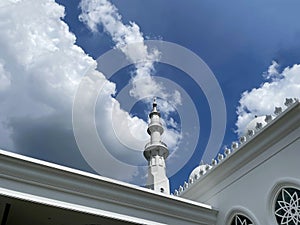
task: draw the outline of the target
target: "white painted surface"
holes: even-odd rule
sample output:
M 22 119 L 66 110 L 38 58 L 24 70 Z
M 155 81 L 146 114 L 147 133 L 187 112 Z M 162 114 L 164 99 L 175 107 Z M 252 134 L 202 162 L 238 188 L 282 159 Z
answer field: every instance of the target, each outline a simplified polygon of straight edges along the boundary
M 277 224 L 273 212 L 274 199 L 276 192 L 281 186 L 290 185 L 300 188 L 300 119 L 300 104 L 296 103 L 290 108 L 281 114 L 273 121 L 268 124 L 251 139 L 199 179 L 195 181 L 192 185 L 181 193 L 182 197 L 209 204 L 219 210 L 218 214 L 217 225 L 224 225 L 235 212 L 240 212 L 245 214 L 252 219 L 255 225 Z

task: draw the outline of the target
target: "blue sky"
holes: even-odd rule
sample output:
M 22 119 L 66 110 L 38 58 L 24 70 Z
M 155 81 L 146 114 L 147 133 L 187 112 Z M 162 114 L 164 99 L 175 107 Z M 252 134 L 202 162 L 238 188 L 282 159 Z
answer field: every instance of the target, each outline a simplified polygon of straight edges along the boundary
M 194 0 L 186 1 L 141 1 L 137 0 L 119 1 L 111 0 L 122 17 L 121 22 L 129 27 L 132 21 L 138 26 L 145 40 L 161 40 L 174 43 L 189 49 L 204 61 L 213 73 L 222 91 L 226 107 L 226 131 L 220 148 L 212 151 L 222 150 L 225 145 L 229 146 L 238 138 L 237 129 L 240 133 L 247 122 L 256 115 L 271 114 L 274 106 L 283 103 L 285 97 L 300 97 L 299 79 L 300 47 L 300 26 L 299 1 L 294 0 L 282 1 L 198 1 Z M 88 171 L 95 172 L 95 168 L 83 159 L 74 140 L 71 123 L 71 107 L 78 83 L 84 74 L 82 67 L 93 66 L 93 61 L 116 46 L 116 42 L 100 22 L 96 25 L 96 31 L 91 31 L 88 25 L 79 20 L 79 16 L 82 12 L 78 1 L 56 0 L 65 10 L 49 0 L 49 5 L 41 8 L 40 3 L 26 4 L 23 0 L 16 4 L 6 0 L 1 7 L 0 16 L 4 18 L 11 18 L 10 22 L 6 21 L 2 24 L 0 44 L 4 49 L 0 55 L 0 71 L 3 84 L 8 82 L 9 86 L 0 88 L 0 102 L 2 106 L 0 147 L 12 151 Z M 172 190 L 184 182 L 193 168 L 198 165 L 211 133 L 211 113 L 205 93 L 190 76 L 177 68 L 159 63 L 154 63 L 154 68 L 151 72 L 151 76 L 164 78 L 175 83 L 187 92 L 196 108 L 198 118 L 189 118 L 188 122 L 199 120 L 199 141 L 192 150 L 192 158 L 181 166 L 179 172 L 173 172 L 170 178 Z M 130 83 L 135 69 L 133 65 L 116 72 L 111 78 L 111 90 L 116 85 L 115 97 Z M 139 122 L 144 127 L 147 114 L 150 109 L 149 100 L 135 99 L 136 104 L 127 112 L 144 120 Z M 185 100 L 178 109 L 166 115 L 166 120 L 173 118 L 178 124 L 172 131 L 175 137 L 182 128 L 180 118 L 188 118 L 190 112 L 185 111 Z M 65 76 L 58 68 L 65 67 L 62 71 L 74 71 L 74 87 L 70 87 L 70 81 L 51 75 L 48 71 L 56 71 Z M 107 124 L 101 122 L 102 105 L 98 100 L 96 114 L 100 118 L 97 127 L 100 136 L 107 131 L 100 129 Z M 183 156 L 184 152 L 179 152 L 181 147 L 175 138 L 173 145 L 176 150 L 170 150 L 178 153 L 174 158 Z M 32 40 L 40 36 L 46 46 L 50 46 L 45 50 L 38 42 L 34 45 Z M 20 15 L 8 13 L 12 10 L 19 10 L 25 7 Z M 56 56 L 48 56 L 54 47 L 58 48 Z M 61 20 L 66 24 L 73 37 L 63 27 Z M 70 51 L 71 46 L 79 46 L 83 52 L 77 49 Z M 126 103 L 120 100 L 120 107 L 124 109 Z M 142 185 L 140 178 L 132 183 Z M 133 177 L 140 176 L 140 172 L 133 172 Z M 130 182 L 121 176 L 112 177 Z M 19 102 L 14 107 L 10 106 L 12 101 Z M 10 29 L 17 34 L 11 38 Z M 36 29 L 35 36 L 27 36 Z M 41 61 L 41 55 L 45 55 L 45 62 Z M 41 27 L 34 22 L 40 19 Z M 190 138 L 194 129 L 188 130 Z M 122 162 L 122 154 L 116 153 Z M 50 34 L 46 27 L 53 28 Z M 69 99 L 64 99 L 66 95 L 71 95 Z M 28 19 L 30 14 L 34 15 L 32 19 Z M 111 149 L 115 145 L 107 144 Z M 175 159 L 169 163 L 178 163 Z M 178 142 L 190 141 L 183 139 Z M 112 142 L 109 138 L 105 142 Z M 53 89 L 56 84 L 59 88 Z M 179 115 L 180 110 L 184 115 Z M 20 77 L 15 76 L 18 72 Z

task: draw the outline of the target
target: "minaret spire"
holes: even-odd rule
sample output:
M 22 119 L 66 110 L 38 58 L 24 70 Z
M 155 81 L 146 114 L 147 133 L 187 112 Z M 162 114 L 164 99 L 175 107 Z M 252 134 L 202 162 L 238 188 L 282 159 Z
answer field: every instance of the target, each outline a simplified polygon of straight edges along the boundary
M 166 144 L 161 141 L 161 135 L 163 134 L 164 130 L 160 120 L 160 114 L 157 108 L 156 97 L 153 101 L 153 106 L 152 110 L 149 115 L 150 119 L 150 123 L 149 123 L 147 131 L 150 136 L 150 142 L 145 146 L 144 155 L 148 162 L 148 176 L 146 186 L 147 187 L 156 191 L 165 193 L 170 194 L 169 181 L 166 175 L 166 166 L 165 161 L 169 154 L 169 152 Z

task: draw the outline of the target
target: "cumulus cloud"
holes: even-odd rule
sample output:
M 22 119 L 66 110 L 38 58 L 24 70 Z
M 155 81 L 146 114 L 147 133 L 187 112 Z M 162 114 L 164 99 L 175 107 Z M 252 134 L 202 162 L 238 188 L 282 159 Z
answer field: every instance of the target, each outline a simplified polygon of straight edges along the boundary
M 144 38 L 139 26 L 135 23 L 130 21 L 128 25 L 123 24 L 121 15 L 118 12 L 117 8 L 107 0 L 95 0 L 97 1 L 82 0 L 80 4 L 82 12 L 79 18 L 85 24 L 94 32 L 98 32 L 98 26 L 101 25 L 106 33 L 110 35 L 115 43 L 116 47 L 122 51 L 131 62 L 135 64 L 136 69 L 133 73 L 133 77 L 131 81 L 132 87 L 130 94 L 137 99 L 142 99 L 151 96 L 160 96 L 173 102 L 173 105 L 180 104 L 180 93 L 178 92 L 174 94 L 167 91 L 162 84 L 156 82 L 151 75 L 154 71 L 154 62 L 158 61 L 160 56 L 160 52 L 154 49 L 149 49 L 144 43 Z M 174 96 L 177 97 L 173 99 Z
M 167 125 L 171 121 L 170 112 L 174 112 L 177 106 L 182 104 L 180 92 L 175 90 L 172 94 L 167 90 L 162 83 L 156 82 L 151 75 L 155 73 L 154 64 L 159 58 L 161 53 L 155 49 L 149 49 L 144 43 L 144 38 L 139 26 L 135 23 L 130 21 L 128 25 L 122 23 L 122 18 L 115 6 L 106 0 L 97 0 L 95 1 L 81 0 L 80 5 L 82 12 L 79 18 L 93 32 L 97 32 L 100 25 L 104 31 L 110 35 L 115 44 L 115 47 L 122 51 L 127 58 L 135 65 L 135 69 L 132 74 L 130 95 L 136 99 L 145 101 L 149 103 L 150 97 L 157 96 L 168 100 L 171 104 L 164 101 L 159 101 L 160 109 L 163 113 Z M 130 133 L 122 134 L 127 131 L 121 128 L 114 131 L 120 143 L 121 142 L 126 146 L 131 146 L 135 149 L 143 149 L 142 143 L 148 138 L 145 132 L 146 125 L 144 121 L 136 118 L 131 118 L 127 112 L 123 112 L 118 104 L 117 108 L 110 108 L 107 110 L 114 115 L 119 115 L 114 117 L 118 124 L 126 123 L 122 127 L 130 129 Z M 165 131 L 163 139 L 168 145 L 170 149 L 177 149 L 181 136 L 178 126 L 172 128 L 168 127 Z M 139 138 L 123 138 L 126 136 L 136 137 L 137 133 Z M 171 123 L 175 126 L 177 123 Z
M 139 100 L 141 99 L 145 101 L 149 104 L 152 99 L 148 96 L 160 96 L 171 101 L 174 105 L 181 104 L 181 97 L 179 92 L 175 90 L 174 94 L 167 93 L 165 89 L 161 83 L 155 81 L 151 75 L 154 71 L 154 62 L 159 60 L 160 52 L 154 49 L 150 50 L 148 48 L 144 43 L 144 38 L 139 26 L 135 23 L 130 21 L 128 25 L 123 24 L 121 15 L 118 13 L 118 9 L 112 4 L 106 0 L 88 1 L 84 0 L 80 2 L 80 7 L 82 12 L 78 18 L 93 32 L 98 32 L 98 26 L 102 26 L 104 31 L 110 35 L 115 44 L 115 47 L 122 51 L 127 58 L 134 64 L 136 69 L 133 72 L 133 77 L 131 81 L 132 88 L 129 92 L 131 96 Z M 143 149 L 145 141 L 149 138 L 146 132 L 145 133 L 147 124 L 143 121 L 131 116 L 126 112 L 122 110 L 118 102 L 111 102 L 106 109 L 107 115 L 112 115 L 115 121 L 114 123 L 119 125 L 123 123 L 123 127 L 118 125 L 119 129 L 113 129 L 119 141 L 126 146 L 130 146 L 134 149 L 144 150 Z M 176 133 L 172 130 L 167 129 L 163 138 L 168 144 L 170 148 L 174 148 L 178 144 L 179 132 Z M 161 106 L 160 108 L 164 113 L 168 114 L 170 110 L 174 111 L 174 108 L 169 108 Z M 173 134 L 178 134 L 174 136 Z
M 2 62 L 0 62 L 0 92 L 5 90 L 9 87 L 11 83 L 10 78 L 10 73 L 4 69 L 4 66 Z
M 22 0 L 16 1 L 2 0 L 0 10 L 0 50 L 0 135 L 0 148 L 6 149 L 48 160 L 55 161 L 52 157 L 47 157 L 52 152 L 58 163 L 75 166 L 81 164 L 77 157 L 66 157 L 68 150 L 61 146 L 71 146 L 65 142 L 75 142 L 72 132 L 71 115 L 72 102 L 77 86 L 86 69 L 96 65 L 93 59 L 85 54 L 82 49 L 74 44 L 76 39 L 74 35 L 70 33 L 67 25 L 60 19 L 64 17 L 64 8 L 51 0 L 46 1 Z M 58 133 L 66 134 L 66 139 L 60 138 L 54 141 L 53 123 Z M 60 152 L 61 155 L 54 154 Z M 87 167 L 83 169 L 91 169 Z
M 1 20 L 0 26 L 1 30 L 0 42 L 1 50 L 0 56 L 1 88 L 1 117 L 0 138 L 1 147 L 25 154 L 62 164 L 92 171 L 88 165 L 84 164 L 74 138 L 72 128 L 72 102 L 78 86 L 83 76 L 88 69 L 99 77 L 98 81 L 106 84 L 104 95 L 112 102 L 113 100 L 111 96 L 115 91 L 115 85 L 107 80 L 104 75 L 95 70 L 97 66 L 95 61 L 84 53 L 82 49 L 75 45 L 76 37 L 69 30 L 67 25 L 60 19 L 64 17 L 64 8 L 51 0 L 42 2 L 32 1 L 5 2 L 5 7 L 0 8 Z M 111 172 L 110 177 L 130 181 L 136 172 L 120 174 L 120 168 L 116 167 L 112 168 L 108 165 Z M 111 121 L 108 116 L 101 117 L 102 121 Z M 108 143 L 114 142 L 110 135 Z M 103 110 L 109 110 L 109 107 L 103 107 Z M 126 118 L 128 122 L 132 118 Z
M 255 116 L 268 115 L 273 115 L 275 107 L 280 107 L 284 108 L 285 98 L 300 98 L 300 64 L 296 64 L 290 67 L 286 67 L 281 71 L 279 71 L 279 65 L 276 61 L 272 61 L 272 63 L 268 69 L 263 75 L 267 80 L 258 88 L 254 88 L 250 91 L 246 91 L 243 93 L 239 102 L 239 106 L 237 109 L 238 119 L 236 123 L 237 128 L 237 132 L 241 135 L 244 131 L 247 125 Z
M 69 30 L 68 25 L 62 21 L 64 14 L 64 8 L 52 0 L 38 1 L 33 0 L 21 1 L 3 0 L 0 4 L 0 49 L 0 147 L 31 156 L 86 170 L 93 171 L 82 159 L 74 138 L 72 128 L 72 104 L 77 89 L 84 75 L 89 71 L 96 79 L 87 81 L 86 90 L 92 92 L 96 82 L 103 86 L 103 91 L 98 101 L 96 119 L 97 127 L 106 146 L 116 158 L 129 163 L 146 164 L 141 152 L 149 137 L 146 132 L 147 122 L 124 111 L 117 100 L 112 97 L 116 92 L 115 84 L 107 80 L 103 74 L 96 70 L 97 66 L 96 61 L 87 55 L 80 47 L 75 44 L 76 38 Z M 140 93 L 147 88 L 140 89 L 139 81 L 133 84 L 137 91 L 132 90 L 132 95 L 149 95 L 153 88 L 160 90 L 161 86 L 150 77 L 150 72 L 153 68 L 153 62 L 159 54 L 154 51 L 150 53 L 142 43 L 137 49 L 132 49 L 126 44 L 138 41 L 144 41 L 137 25 L 132 24 L 127 27 L 120 24 L 114 29 L 115 24 L 107 20 L 107 27 L 114 35 L 117 47 L 123 50 L 136 64 L 137 74 L 149 74 L 142 79 L 148 79 L 148 86 L 149 90 L 145 93 Z M 100 174 L 125 181 L 143 184 L 140 178 L 145 176 L 136 167 L 124 172 L 122 166 L 113 167 L 107 162 L 105 166 L 105 171 L 96 171 Z M 165 141 L 172 148 L 178 144 L 178 131 L 170 129 L 166 131 Z M 88 93 L 82 101 L 82 107 L 89 98 Z M 147 62 L 138 63 L 141 58 L 146 59 Z M 101 157 L 100 153 L 93 158 Z M 112 13 L 112 17 L 119 16 Z M 82 121 L 86 119 L 83 114 Z M 129 150 L 132 154 L 127 154 Z
M 82 75 L 87 67 L 93 65 L 94 61 L 83 52 L 83 50 L 74 44 L 76 39 L 74 35 L 68 31 L 68 26 L 60 20 L 64 15 L 64 8 L 60 6 L 53 1 L 45 1 L 41 2 L 31 1 L 22 1 L 14 2 L 6 1 L 6 6 L 1 8 L 1 21 L 0 25 L 1 31 L 0 41 L 1 45 L 1 49 L 0 58 L 6 72 L 1 74 L 8 78 L 7 74 L 10 74 L 10 82 L 11 91 L 18 92 L 20 98 L 24 98 L 28 97 L 28 104 L 30 104 L 30 98 L 34 99 L 36 103 L 55 109 L 64 105 L 69 106 L 77 85 L 80 80 Z M 22 96 L 20 91 L 24 91 Z

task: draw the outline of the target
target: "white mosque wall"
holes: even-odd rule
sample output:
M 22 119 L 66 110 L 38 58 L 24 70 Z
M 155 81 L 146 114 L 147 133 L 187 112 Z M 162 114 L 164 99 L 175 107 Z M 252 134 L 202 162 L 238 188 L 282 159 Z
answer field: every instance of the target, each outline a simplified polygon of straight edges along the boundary
M 224 183 L 230 183 L 229 185 L 219 190 L 219 192 L 210 197 L 206 197 L 205 203 L 209 204 L 218 209 L 219 212 L 217 224 L 219 225 L 228 224 L 224 221 L 230 221 L 231 217 L 234 213 L 241 213 L 246 215 L 257 225 L 276 224 L 275 216 L 273 212 L 274 208 L 274 199 L 276 195 L 277 186 L 295 186 L 300 188 L 300 166 L 299 162 L 300 156 L 300 149 L 299 151 L 300 142 L 299 137 L 300 129 L 298 129 L 298 138 L 287 144 L 274 146 L 273 148 L 280 147 L 284 147 L 280 151 L 269 158 L 263 160 L 263 162 L 240 177 L 238 176 L 238 172 L 230 177 L 224 179 Z
M 284 112 L 253 137 L 213 168 L 208 171 L 204 176 L 194 181 L 179 196 L 211 205 L 218 211 L 217 225 L 231 224 L 232 217 L 237 214 L 241 214 L 250 218 L 254 225 L 277 224 L 274 212 L 275 199 L 280 188 L 285 187 L 292 187 L 300 189 L 300 118 L 300 107 L 298 102 Z M 252 224 L 245 221 L 245 225 Z

